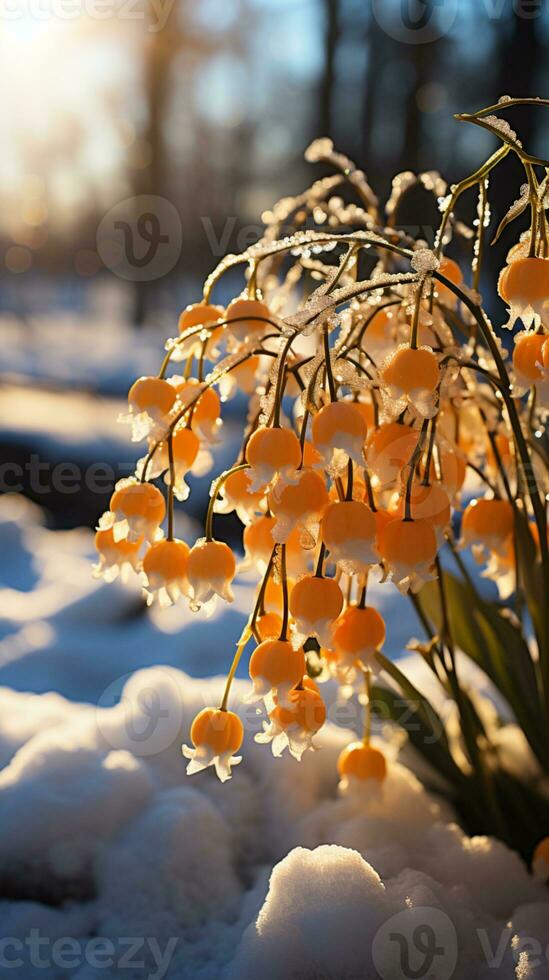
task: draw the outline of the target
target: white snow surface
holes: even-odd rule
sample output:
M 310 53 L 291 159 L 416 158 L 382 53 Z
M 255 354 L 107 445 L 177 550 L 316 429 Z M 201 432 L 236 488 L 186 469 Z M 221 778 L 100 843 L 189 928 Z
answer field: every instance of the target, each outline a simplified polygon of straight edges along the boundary
M 237 584 L 235 609 L 221 609 L 207 622 L 179 608 L 163 616 L 142 613 L 137 587 L 105 587 L 90 580 L 90 532 L 51 532 L 41 525 L 40 511 L 19 498 L 0 500 L 0 766 L 0 973 L 16 980 L 98 980 L 158 978 L 173 980 L 389 980 L 415 976 L 440 980 L 546 980 L 549 976 L 549 892 L 531 878 L 519 857 L 494 839 L 465 836 L 446 804 L 427 793 L 411 770 L 398 761 L 395 744 L 383 745 L 391 761 L 382 791 L 342 796 L 337 789 L 336 757 L 360 725 L 355 705 L 337 702 L 334 688 L 327 688 L 329 722 L 318 738 L 319 751 L 306 753 L 300 765 L 287 756 L 277 760 L 253 739 L 263 720 L 252 706 L 244 710 L 243 761 L 227 784 L 221 786 L 211 770 L 187 778 L 180 749 L 196 711 L 220 700 L 224 677 L 199 676 L 226 669 L 250 598 L 250 582 Z M 396 592 L 384 590 L 382 600 L 395 646 L 417 630 Z M 232 705 L 248 691 L 247 681 L 234 682 Z

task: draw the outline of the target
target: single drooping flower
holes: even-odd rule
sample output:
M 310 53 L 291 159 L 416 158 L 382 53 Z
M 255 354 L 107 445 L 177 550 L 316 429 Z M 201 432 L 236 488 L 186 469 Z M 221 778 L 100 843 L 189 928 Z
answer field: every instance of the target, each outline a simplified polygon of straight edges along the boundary
M 242 746 L 244 731 L 240 718 L 232 711 L 208 707 L 201 710 L 192 723 L 190 735 L 194 748 L 183 745 L 182 750 L 184 756 L 190 760 L 187 766 L 187 774 L 191 775 L 213 765 L 220 781 L 224 782 L 232 777 L 231 768 L 241 762 L 241 756 L 236 755 Z
M 97 530 L 106 530 L 112 528 L 114 540 L 119 541 L 126 538 L 131 542 L 143 538 L 149 542 L 158 537 L 160 525 L 165 518 L 166 508 L 164 497 L 158 488 L 148 482 L 140 482 L 131 477 L 118 482 L 110 501 L 109 510 L 102 516 Z
M 186 422 L 199 437 L 204 442 L 215 445 L 219 440 L 220 430 L 222 426 L 221 413 L 221 404 L 219 396 L 213 387 L 209 386 L 194 379 L 184 379 L 174 383 L 181 410 L 188 408 L 188 415 L 184 417 Z
M 437 541 L 435 532 L 431 522 L 424 520 L 395 519 L 386 523 L 380 532 L 378 540 L 379 550 L 389 574 L 401 592 L 417 592 L 425 582 L 434 578 L 434 562 L 437 552 Z
M 313 444 L 321 456 L 323 467 L 341 470 L 347 463 L 347 459 L 351 459 L 360 466 L 364 466 L 364 446 L 367 435 L 367 424 L 363 414 L 352 401 L 334 401 L 323 406 L 313 418 L 312 427 Z
M 388 356 L 380 370 L 385 413 L 389 417 L 396 419 L 408 406 L 421 418 L 431 418 L 436 414 L 438 405 L 438 388 L 440 377 L 438 358 L 430 348 L 422 347 L 415 349 L 408 346 L 402 346 Z
M 344 670 L 348 670 L 357 666 L 378 670 L 374 654 L 384 645 L 386 634 L 386 627 L 382 616 L 374 607 L 368 606 L 361 607 L 353 605 L 346 608 L 334 623 L 332 635 L 332 648 L 337 656 L 337 663 Z
M 340 779 L 340 790 L 344 793 L 352 791 L 361 791 L 365 789 L 379 791 L 387 775 L 387 765 L 385 757 L 380 750 L 363 741 L 356 741 L 345 747 L 338 758 L 337 766 Z
M 364 573 L 370 565 L 376 564 L 379 560 L 376 544 L 376 518 L 371 509 L 364 502 L 352 500 L 353 501 L 337 501 L 329 505 L 323 517 L 321 527 L 321 536 L 332 560 L 340 564 L 342 570 L 351 574 Z
M 249 440 L 246 453 L 247 461 L 250 465 L 250 488 L 254 491 L 267 487 L 276 477 L 281 477 L 287 482 L 293 482 L 296 478 L 297 470 L 301 463 L 302 455 L 300 444 L 295 432 L 290 429 L 279 427 L 259 427 L 254 432 Z
M 255 735 L 255 741 L 262 744 L 271 743 L 273 755 L 279 757 L 287 746 L 290 753 L 298 762 L 306 750 L 314 748 L 313 738 L 323 725 L 326 718 L 326 707 L 316 685 L 308 678 L 303 678 L 302 686 L 294 688 L 290 693 L 287 707 L 277 703 L 269 715 L 269 722 L 264 724 L 264 731 Z
M 257 701 L 265 698 L 269 695 L 275 695 L 280 705 L 287 705 L 290 692 L 301 680 L 305 672 L 305 657 L 302 647 L 295 651 L 289 641 L 270 639 L 259 644 L 254 651 L 250 660 L 249 669 L 249 674 L 253 684 L 253 688 L 246 701 Z
M 236 570 L 236 563 L 234 555 L 228 545 L 222 542 L 202 538 L 197 541 L 188 554 L 187 570 L 188 590 L 191 608 L 194 612 L 202 606 L 207 606 L 209 612 L 213 609 L 213 602 L 217 596 L 228 602 L 232 602 L 234 598 L 231 587 Z
M 418 432 L 413 428 L 398 422 L 388 422 L 381 425 L 369 437 L 367 443 L 367 463 L 377 486 L 381 489 L 394 485 L 398 479 L 404 466 L 410 461 L 418 440 Z
M 240 469 L 230 474 L 224 481 L 220 491 L 220 498 L 216 502 L 214 508 L 216 513 L 225 514 L 235 511 L 241 522 L 246 526 L 251 525 L 260 514 L 266 510 L 267 503 L 265 495 L 262 489 L 252 491 L 249 474 L 246 470 Z
M 498 282 L 498 289 L 501 297 L 509 306 L 509 322 L 504 325 L 511 329 L 519 317 L 527 329 L 536 328 L 548 322 L 549 310 L 549 258 L 526 257 L 516 259 L 503 269 Z
M 269 325 L 267 321 L 271 319 L 270 311 L 267 305 L 259 300 L 242 297 L 238 297 L 231 301 L 226 310 L 226 318 L 229 322 L 227 328 L 230 334 L 238 341 L 244 341 L 251 337 L 258 338 L 269 330 Z
M 185 478 L 189 472 L 200 474 L 202 469 L 199 457 L 200 451 L 200 441 L 194 430 L 182 425 L 175 428 L 171 436 L 171 455 L 173 463 L 173 482 L 175 495 L 178 500 L 184 501 L 189 497 L 190 489 Z M 163 474 L 164 483 L 170 487 L 172 483 L 172 467 L 170 463 L 170 455 L 169 438 L 156 447 L 153 442 L 150 448 L 151 456 L 146 456 L 139 460 L 136 470 L 136 474 L 139 478 L 146 472 L 146 477 L 152 480 Z
M 187 590 L 187 580 L 186 576 L 189 552 L 189 547 L 184 541 L 167 539 L 152 543 L 143 557 L 143 571 L 145 579 L 145 591 L 148 604 L 151 604 L 157 597 L 161 606 L 167 606 L 177 601 Z
M 542 333 L 523 333 L 516 336 L 513 354 L 514 382 L 514 392 L 520 397 L 533 386 L 535 387 L 538 404 L 545 409 L 549 408 L 549 335 Z
M 194 356 L 198 358 L 202 355 L 210 360 L 219 356 L 218 344 L 223 335 L 224 329 L 222 325 L 216 327 L 216 322 L 225 320 L 225 312 L 223 307 L 207 303 L 201 302 L 188 305 L 180 315 L 178 326 L 180 338 L 172 348 L 172 360 L 178 361 Z
M 128 396 L 129 413 L 119 415 L 119 421 L 129 423 L 132 427 L 132 441 L 140 441 L 149 437 L 156 440 L 163 438 L 172 419 L 172 413 L 176 400 L 176 391 L 174 387 L 169 381 L 155 377 L 140 377 L 131 387 Z
M 108 582 L 112 582 L 120 575 L 122 581 L 126 581 L 131 570 L 137 572 L 140 567 L 140 551 L 144 540 L 142 536 L 134 540 L 123 539 L 115 540 L 112 527 L 96 531 L 95 540 L 95 546 L 98 553 L 98 562 L 93 568 L 93 573 L 96 578 L 102 577 Z
M 274 540 L 280 543 L 286 542 L 294 529 L 298 528 L 304 531 L 315 531 L 329 502 L 329 498 L 324 477 L 316 470 L 305 468 L 299 470 L 293 483 L 278 481 L 270 492 L 268 498 L 269 509 L 276 519 L 272 532 Z
M 291 615 L 295 621 L 298 634 L 308 637 L 316 637 L 321 645 L 330 646 L 332 625 L 340 613 L 343 606 L 343 595 L 339 586 L 335 580 L 313 575 L 304 577 L 295 584 L 291 592 L 289 606 Z
M 479 560 L 483 560 L 487 551 L 500 550 L 512 534 L 514 526 L 513 508 L 509 501 L 496 498 L 473 499 L 463 513 L 461 532 L 463 544 L 471 548 Z

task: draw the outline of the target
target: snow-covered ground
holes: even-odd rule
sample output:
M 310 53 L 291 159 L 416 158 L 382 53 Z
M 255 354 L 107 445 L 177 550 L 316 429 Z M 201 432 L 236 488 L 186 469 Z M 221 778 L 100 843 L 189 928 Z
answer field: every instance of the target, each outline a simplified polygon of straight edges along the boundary
M 392 759 L 382 792 L 343 797 L 337 792 L 336 757 L 360 722 L 357 713 L 328 692 L 329 723 L 319 739 L 320 749 L 297 763 L 289 757 L 274 761 L 268 748 L 253 741 L 262 719 L 248 708 L 243 762 L 223 787 L 209 771 L 186 778 L 181 750 L 196 710 L 219 701 L 223 679 L 207 676 L 225 671 L 250 598 L 251 583 L 238 583 L 235 606 L 203 621 L 182 608 L 145 614 L 137 586 L 108 588 L 91 580 L 89 531 L 53 532 L 42 526 L 40 511 L 18 496 L 0 500 L 1 587 L 0 694 L 0 790 L 1 972 L 18 980 L 73 978 L 80 980 L 168 977 L 172 980 L 317 980 L 398 980 L 402 977 L 529 980 L 549 977 L 549 897 L 545 888 L 535 883 L 518 857 L 494 840 L 464 836 L 445 805 L 427 794 L 410 770 L 397 761 L 396 743 L 384 746 Z M 396 593 L 378 590 L 389 625 L 390 653 L 397 656 L 415 627 Z M 241 679 L 233 690 L 236 704 L 248 685 Z

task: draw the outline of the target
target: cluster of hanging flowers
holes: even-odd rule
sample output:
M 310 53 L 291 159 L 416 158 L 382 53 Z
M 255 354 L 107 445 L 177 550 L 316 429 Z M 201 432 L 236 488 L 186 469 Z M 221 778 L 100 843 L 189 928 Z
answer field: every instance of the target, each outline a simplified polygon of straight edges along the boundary
M 368 582 L 391 583 L 415 602 L 425 584 L 440 577 L 441 551 L 463 566 L 462 549 L 470 549 L 505 597 L 516 589 L 516 521 L 524 522 L 538 551 L 547 548 L 544 514 L 533 506 L 532 479 L 543 502 L 548 489 L 538 443 L 549 402 L 549 265 L 544 191 L 531 200 L 533 219 L 528 239 L 512 252 L 499 280 L 499 294 L 510 309 L 509 325 L 522 321 L 509 356 L 481 307 L 478 292 L 483 238 L 489 219 L 486 191 L 490 164 L 476 175 L 481 194 L 476 229 L 467 229 L 452 216 L 460 185 L 448 194 L 439 174 L 397 176 L 384 214 L 364 175 L 323 140 L 312 145 L 306 157 L 332 163 L 338 172 L 294 199 L 285 199 L 264 215 L 265 236 L 244 254 L 225 258 L 205 283 L 203 297 L 180 314 L 178 335 L 168 341 L 158 376 L 139 378 L 131 387 L 124 421 L 143 450 L 134 475 L 118 484 L 97 531 L 98 573 L 111 580 L 119 573 L 139 573 L 148 602 L 168 604 L 183 598 L 194 611 L 233 600 L 232 584 L 239 565 L 257 578 L 255 600 L 232 662 L 222 704 L 205 708 L 194 720 L 185 752 L 189 774 L 213 765 L 223 781 L 239 761 L 244 731 L 238 715 L 227 708 L 237 663 L 249 648 L 249 700 L 264 710 L 263 730 L 255 737 L 277 756 L 287 750 L 297 761 L 311 748 L 327 717 L 321 683 L 334 678 L 346 697 L 358 692 L 366 711 L 364 737 L 346 748 L 337 762 L 342 791 L 380 787 L 387 774 L 387 759 L 370 742 L 371 685 L 384 668 L 383 646 L 389 626 L 369 599 Z M 222 426 L 222 404 L 239 392 L 249 399 L 242 445 L 233 466 L 213 479 L 204 535 L 191 546 L 174 536 L 174 500 L 185 501 L 194 475 L 209 471 Z M 397 211 L 403 196 L 417 183 L 440 198 L 441 225 L 433 247 L 398 230 Z M 224 308 L 211 302 L 226 270 L 245 269 L 244 290 Z M 243 526 L 242 559 L 222 539 L 223 515 L 235 512 Z M 469 262 L 457 263 L 459 235 L 472 254 Z

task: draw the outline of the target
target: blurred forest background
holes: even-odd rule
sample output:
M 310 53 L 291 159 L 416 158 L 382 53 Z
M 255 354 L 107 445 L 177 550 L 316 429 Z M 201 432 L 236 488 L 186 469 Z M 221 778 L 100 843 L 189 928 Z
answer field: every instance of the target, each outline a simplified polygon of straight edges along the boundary
M 326 135 L 363 167 L 380 196 L 389 192 L 392 175 L 403 170 L 437 169 L 452 182 L 474 169 L 495 148 L 491 135 L 453 120 L 453 113 L 487 105 L 502 95 L 549 95 L 549 4 L 500 0 L 101 0 L 12 0 L 1 15 L 0 76 L 3 108 L 0 119 L 0 372 L 1 446 L 3 461 L 25 465 L 36 447 L 49 460 L 104 458 L 111 438 L 111 455 L 119 467 L 122 452 L 106 421 L 102 441 L 100 419 L 113 417 L 113 405 L 88 406 L 56 397 L 72 391 L 119 399 L 135 374 L 154 369 L 164 337 L 174 332 L 179 309 L 199 297 L 200 283 L 225 251 L 240 250 L 261 234 L 261 214 L 278 198 L 298 191 L 314 177 L 302 154 L 312 137 Z M 175 227 L 169 268 L 130 281 L 102 249 L 102 230 L 127 202 L 144 194 L 162 200 Z M 102 495 L 87 507 L 85 492 L 61 499 L 51 487 L 40 496 L 25 472 L 21 487 L 66 523 L 93 522 L 105 503 Z M 543 109 L 508 116 L 531 153 L 549 155 L 549 124 Z M 523 179 L 511 164 L 491 181 L 490 196 L 494 221 L 509 207 Z M 510 241 L 506 239 L 488 257 L 485 275 L 494 279 Z M 427 43 L 412 43 L 414 26 L 418 37 L 428 24 Z M 427 220 L 419 214 L 402 214 L 405 224 Z

